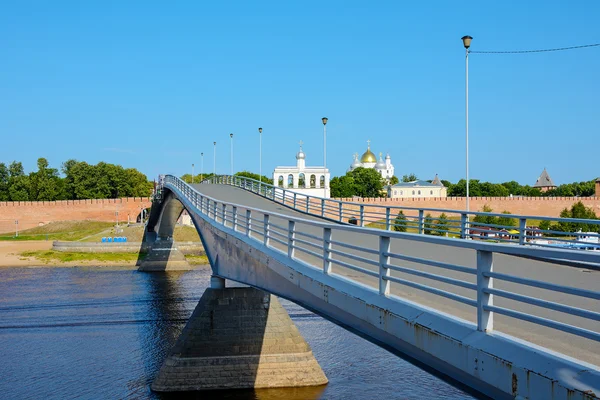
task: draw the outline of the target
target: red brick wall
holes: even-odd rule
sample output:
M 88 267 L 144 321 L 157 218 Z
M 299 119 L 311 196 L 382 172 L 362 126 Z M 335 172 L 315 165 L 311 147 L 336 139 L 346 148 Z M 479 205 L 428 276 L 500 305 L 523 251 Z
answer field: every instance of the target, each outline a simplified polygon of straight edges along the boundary
M 12 232 L 15 228 L 15 220 L 19 221 L 19 230 L 24 230 L 54 221 L 75 220 L 116 221 L 115 211 L 118 211 L 119 222 L 128 222 L 128 216 L 133 223 L 140 213 L 140 208 L 150 208 L 151 202 L 149 198 L 123 198 L 116 199 L 82 200 L 31 202 L 0 202 L 0 232 Z
M 560 212 L 565 208 L 569 208 L 578 201 L 581 201 L 585 206 L 590 207 L 595 211 L 597 215 L 600 215 L 600 197 L 583 197 L 579 198 L 569 197 L 474 197 L 470 198 L 470 211 L 481 211 L 484 205 L 490 206 L 494 212 L 500 213 L 503 211 L 508 211 L 514 214 L 537 216 L 559 217 Z M 448 197 L 446 198 L 395 199 L 380 198 L 378 199 L 339 199 L 337 200 L 350 201 L 365 205 L 398 206 L 418 208 L 435 208 L 457 210 L 466 210 L 466 198 L 462 197 Z M 367 207 L 365 211 L 376 211 Z M 437 213 L 432 212 L 432 216 L 437 216 Z

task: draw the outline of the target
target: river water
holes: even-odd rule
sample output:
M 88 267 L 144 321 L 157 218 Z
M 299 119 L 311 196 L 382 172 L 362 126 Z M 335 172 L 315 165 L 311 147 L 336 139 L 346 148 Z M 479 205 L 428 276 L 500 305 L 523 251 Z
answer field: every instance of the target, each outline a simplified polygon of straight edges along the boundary
M 69 398 L 96 399 L 152 399 L 191 398 L 266 399 L 473 399 L 470 395 L 394 355 L 289 301 L 280 300 L 309 344 L 329 380 L 329 385 L 318 388 L 205 392 L 171 395 L 152 393 L 150 384 L 209 282 L 209 270 L 203 268 L 188 272 L 142 273 L 126 269 L 88 268 L 16 268 L 0 270 L 0 399 L 65 399 Z

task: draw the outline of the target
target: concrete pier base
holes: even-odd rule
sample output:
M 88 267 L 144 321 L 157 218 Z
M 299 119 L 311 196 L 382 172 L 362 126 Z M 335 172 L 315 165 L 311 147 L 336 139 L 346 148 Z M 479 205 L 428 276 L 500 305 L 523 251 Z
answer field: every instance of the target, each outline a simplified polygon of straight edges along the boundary
M 215 289 L 211 288 L 206 290 L 177 342 L 166 359 L 152 385 L 152 390 L 161 392 L 227 389 L 312 386 L 325 385 L 328 381 L 313 355 L 310 348 L 276 297 L 255 288 L 233 288 Z

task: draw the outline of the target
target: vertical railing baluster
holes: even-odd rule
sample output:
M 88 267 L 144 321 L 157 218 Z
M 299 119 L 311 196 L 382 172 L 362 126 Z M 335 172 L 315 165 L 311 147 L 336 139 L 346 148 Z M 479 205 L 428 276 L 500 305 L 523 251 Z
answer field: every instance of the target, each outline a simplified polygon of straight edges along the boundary
M 295 238 L 296 234 L 295 229 L 295 221 L 289 221 L 288 226 L 288 257 L 290 258 L 294 258 L 295 250 Z
M 389 254 L 390 250 L 390 237 L 384 236 L 380 236 L 379 239 L 379 293 L 384 296 L 388 296 L 390 292 L 390 281 L 385 279 L 390 276 L 390 270 L 389 268 L 390 258 Z
M 477 250 L 477 328 L 479 331 L 486 332 L 493 330 L 493 312 L 485 309 L 488 306 L 493 306 L 493 295 L 485 292 L 485 290 L 493 288 L 493 278 L 486 275 L 493 271 L 493 253 L 489 251 Z
M 424 210 L 419 210 L 418 219 L 418 232 L 419 234 L 423 234 L 424 232 Z
M 270 243 L 270 224 L 269 220 L 270 218 L 268 214 L 264 214 L 263 223 L 263 242 L 266 247 L 268 247 Z
M 227 206 L 224 202 L 221 207 L 221 220 L 223 225 L 226 226 L 226 212 L 227 214 L 226 208 Z
M 213 206 L 213 216 L 216 223 L 217 221 L 218 204 L 217 201 L 214 201 Z
M 249 210 L 246 210 L 246 236 L 251 237 L 251 210 L 247 209 Z
M 325 198 L 321 199 L 321 216 L 324 217 L 325 217 Z
M 364 205 L 360 205 L 360 212 L 359 210 L 360 216 L 360 226 L 363 227 L 364 227 Z
M 323 272 L 326 274 L 330 274 L 332 269 L 331 254 L 332 245 L 331 241 L 332 237 L 332 232 L 331 228 L 324 228 L 323 235 Z
M 461 213 L 460 230 L 460 235 L 462 239 L 466 239 L 467 237 L 467 223 L 468 217 L 466 213 Z
M 232 209 L 232 228 L 235 232 L 236 231 L 238 222 L 237 206 L 233 206 Z
M 337 203 L 339 204 L 339 222 L 342 222 L 343 216 L 343 203 L 341 202 Z
M 526 240 L 526 219 L 524 218 L 520 218 L 519 223 L 519 245 L 524 245 Z
M 293 208 L 296 209 L 297 207 L 297 194 L 295 191 L 293 194 Z
M 390 207 L 386 207 L 386 227 L 385 229 L 389 231 L 391 228 L 391 211 Z

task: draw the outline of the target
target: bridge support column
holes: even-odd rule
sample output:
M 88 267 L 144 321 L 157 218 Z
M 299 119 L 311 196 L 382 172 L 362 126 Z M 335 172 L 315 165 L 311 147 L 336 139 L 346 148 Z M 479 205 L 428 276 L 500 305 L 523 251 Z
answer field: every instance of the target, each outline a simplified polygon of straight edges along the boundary
M 217 276 L 211 275 L 210 281 L 210 285 L 212 289 L 224 289 L 225 287 L 225 279 Z
M 327 379 L 314 357 L 310 348 L 276 297 L 257 289 L 243 288 L 206 289 L 184 330 L 162 366 L 152 385 L 152 390 L 161 392 L 227 389 L 317 386 L 327 384 Z

